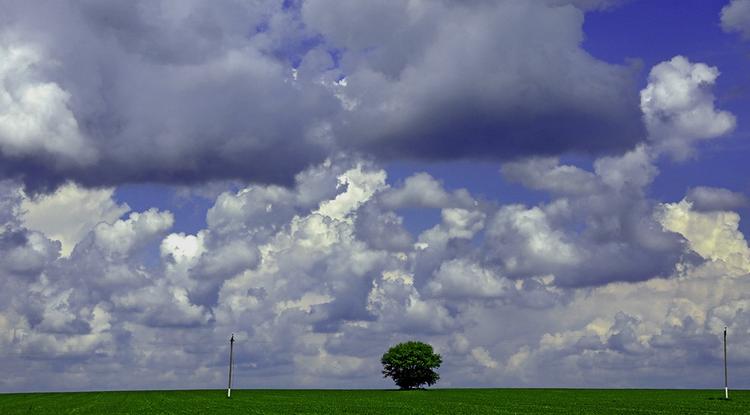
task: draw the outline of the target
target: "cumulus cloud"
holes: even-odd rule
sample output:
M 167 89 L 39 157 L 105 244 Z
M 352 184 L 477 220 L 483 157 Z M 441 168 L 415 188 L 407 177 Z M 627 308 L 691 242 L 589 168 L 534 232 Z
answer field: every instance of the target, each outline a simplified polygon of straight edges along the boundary
M 95 243 L 110 253 L 114 254 L 125 255 L 142 244 L 170 228 L 173 224 L 174 220 L 171 212 L 160 212 L 153 208 L 141 213 L 134 212 L 129 215 L 128 219 L 124 220 L 117 220 L 112 223 L 100 222 L 93 230 Z
M 652 147 L 639 146 L 620 156 L 602 157 L 594 161 L 593 173 L 572 165 L 561 166 L 557 160 L 532 159 L 510 163 L 501 170 L 509 179 L 521 181 L 531 187 L 548 191 L 558 196 L 547 204 L 538 206 L 509 205 L 499 209 L 489 223 L 484 251 L 486 261 L 501 266 L 509 275 L 521 276 L 554 274 L 557 285 L 599 285 L 609 281 L 633 281 L 649 279 L 657 275 L 670 275 L 685 253 L 684 242 L 678 234 L 664 230 L 655 218 L 654 203 L 646 198 L 644 191 L 658 173 Z
M 48 147 L 71 137 L 83 137 L 96 151 L 94 160 L 71 145 L 64 147 L 77 163 L 52 170 L 45 162 L 51 157 L 35 147 L 25 150 L 24 159 L 11 159 L 3 166 L 5 175 L 20 175 L 31 185 L 53 185 L 67 177 L 86 184 L 116 183 L 150 180 L 184 183 L 226 178 L 251 178 L 259 181 L 289 183 L 296 172 L 327 156 L 330 138 L 325 134 L 325 119 L 335 113 L 338 103 L 319 83 L 292 82 L 290 61 L 276 57 L 276 51 L 308 36 L 302 32 L 283 34 L 284 26 L 251 35 L 273 16 L 284 16 L 282 5 L 271 1 L 251 3 L 229 1 L 210 6 L 192 2 L 179 4 L 141 2 L 124 5 L 97 2 L 57 3 L 45 7 L 10 1 L 4 3 L 3 33 L 13 51 L 27 44 L 37 52 L 39 61 L 52 64 L 44 72 L 66 87 L 62 90 L 54 84 L 42 84 L 56 112 L 45 111 L 42 125 L 53 132 L 43 143 Z M 33 92 L 36 80 L 20 79 L 20 90 Z M 26 113 L 38 110 L 27 104 Z M 269 155 L 285 154 L 271 159 Z
M 701 212 L 692 210 L 692 203 L 686 199 L 678 203 L 670 204 L 664 204 L 659 214 L 659 220 L 665 228 L 681 234 L 690 242 L 691 249 L 707 259 L 721 260 L 729 264 L 734 264 L 743 269 L 750 270 L 750 264 L 746 262 L 750 252 L 743 234 L 738 230 L 740 217 L 736 212 L 722 211 Z
M 477 347 L 473 349 L 472 348 L 471 353 L 472 357 L 477 360 L 477 362 L 489 369 L 494 369 L 498 367 L 498 363 L 490 356 L 488 351 L 481 347 Z
M 608 385 L 622 387 L 632 385 L 633 381 L 622 378 L 623 371 L 639 373 L 637 384 L 656 386 L 675 381 L 687 387 L 697 387 L 703 383 L 700 372 L 721 365 L 721 335 L 725 325 L 729 326 L 729 334 L 741 343 L 746 336 L 746 323 L 740 309 L 744 296 L 736 290 L 745 290 L 747 268 L 737 268 L 717 258 L 696 267 L 689 267 L 680 272 L 678 277 L 667 280 L 657 279 L 637 284 L 600 287 L 570 302 L 570 310 L 576 310 L 576 317 L 562 316 L 558 322 L 569 328 L 562 330 L 556 328 L 541 335 L 535 344 L 519 346 L 505 361 L 505 368 L 531 384 L 555 385 L 559 383 L 592 387 Z M 735 352 L 739 360 L 744 360 L 747 352 L 741 345 Z M 700 236 L 693 233 L 691 242 L 699 240 Z M 565 319 L 573 324 L 562 323 Z M 661 368 L 668 368 L 668 374 Z
M 60 248 L 59 244 L 49 240 L 41 234 L 37 232 L 27 232 L 21 229 L 13 229 L 11 228 L 4 231 L 0 236 L 0 242 L 5 253 L 4 257 L 1 262 L 4 269 L 12 275 L 25 276 L 32 278 L 37 277 L 45 268 L 52 261 L 57 258 Z
M 503 158 L 532 154 L 554 154 L 567 151 L 603 152 L 631 147 L 641 136 L 640 123 L 633 120 L 640 115 L 633 105 L 631 70 L 625 67 L 608 65 L 594 59 L 580 48 L 582 13 L 573 7 L 552 7 L 536 2 L 431 2 L 371 4 L 367 2 L 354 2 L 343 8 L 327 0 L 304 2 L 302 13 L 308 23 L 323 34 L 332 46 L 346 50 L 341 59 L 346 85 L 338 90 L 354 108 L 343 116 L 350 121 L 340 129 L 368 151 L 388 157 L 409 156 L 424 158 L 486 157 Z M 607 142 L 593 138 L 608 130 Z M 555 124 L 554 131 L 545 126 Z M 525 30 L 531 27 L 545 30 Z
M 23 226 L 19 185 L 7 185 L 0 201 L 10 212 L 1 235 L 0 360 L 14 375 L 0 385 L 5 391 L 36 387 L 61 389 L 90 387 L 92 381 L 66 374 L 42 386 L 15 365 L 20 359 L 45 374 L 55 365 L 76 364 L 88 371 L 104 368 L 134 375 L 102 380 L 115 388 L 213 385 L 221 381 L 225 350 L 219 347 L 231 331 L 237 334 L 238 385 L 255 386 L 344 386 L 353 384 L 383 388 L 376 359 L 392 343 L 417 337 L 431 342 L 444 357 L 446 385 L 495 385 L 501 381 L 514 384 L 596 386 L 585 379 L 625 386 L 641 386 L 645 381 L 622 368 L 637 367 L 646 372 L 682 362 L 686 370 L 668 378 L 648 377 L 646 385 L 668 385 L 712 362 L 719 324 L 740 332 L 750 321 L 745 314 L 745 276 L 750 270 L 750 253 L 733 212 L 694 210 L 689 201 L 666 205 L 647 200 L 644 190 L 656 172 L 644 148 L 594 162 L 593 171 L 549 161 L 529 160 L 541 177 L 571 177 L 583 180 L 583 190 L 574 192 L 564 179 L 558 192 L 552 179 L 545 188 L 554 198 L 535 206 L 470 203 L 456 208 L 456 200 L 475 201 L 468 192 L 458 200 L 430 175 L 416 175 L 434 197 L 422 207 L 441 211 L 437 225 L 413 235 L 400 224 L 399 203 L 388 205 L 383 200 L 408 188 L 407 183 L 388 186 L 386 172 L 373 163 L 350 158 L 330 159 L 299 174 L 292 188 L 253 184 L 218 196 L 207 214 L 207 226 L 193 234 L 170 232 L 172 213 L 152 209 L 93 226 L 68 257 L 58 257 L 59 243 Z M 532 171 L 518 161 L 505 171 Z M 158 242 L 159 256 L 140 252 Z M 643 174 L 624 181 L 632 170 Z
M 679 203 L 662 203 L 649 197 L 661 154 L 685 158 L 699 141 L 729 133 L 736 123 L 733 115 L 715 108 L 711 90 L 719 70 L 678 56 L 653 68 L 639 105 L 631 68 L 598 61 L 581 49 L 583 11 L 619 4 L 608 0 L 347 2 L 312 0 L 282 5 L 277 2 L 154 2 L 2 3 L 0 54 L 13 64 L 0 67 L 0 115 L 7 124 L 29 119 L 34 131 L 0 127 L 0 173 L 16 179 L 0 181 L 0 363 L 5 371 L 0 390 L 108 388 L 214 387 L 223 381 L 228 334 L 236 332 L 237 383 L 245 387 L 385 387 L 376 361 L 392 343 L 417 338 L 431 342 L 443 356 L 442 381 L 447 386 L 707 386 L 704 369 L 718 363 L 718 335 L 725 324 L 735 336 L 738 380 L 750 373 L 749 300 L 750 250 L 739 227 L 741 196 L 724 189 L 696 187 Z M 503 161 L 503 177 L 546 195 L 539 204 L 506 203 L 478 198 L 465 189 L 448 190 L 438 178 L 420 172 L 390 186 L 380 162 L 397 157 L 436 159 L 487 158 Z M 135 212 L 113 200 L 113 189 L 83 187 L 149 180 L 182 184 L 242 177 L 233 191 L 213 191 L 204 228 L 190 233 L 173 230 L 174 214 L 158 208 Z M 403 208 L 431 209 L 440 216 L 436 224 L 419 233 L 404 226 Z M 560 155 L 571 152 L 597 154 L 590 166 L 564 164 Z M 53 193 L 28 196 L 20 189 L 38 190 L 74 179 Z M 38 93 L 49 106 L 34 105 Z
M 728 112 L 715 109 L 714 104 L 715 99 L 710 89 L 719 75 L 718 69 L 702 63 L 692 63 L 684 56 L 676 56 L 669 61 L 663 62 L 652 68 L 649 75 L 649 84 L 641 92 L 641 107 L 650 139 L 657 148 L 677 159 L 684 159 L 692 153 L 693 144 L 698 141 L 715 138 L 728 133 L 735 127 L 736 119 L 734 115 Z
M 50 194 L 41 194 L 34 197 L 25 197 L 20 206 L 22 223 L 29 229 L 41 232 L 51 239 L 60 241 L 62 245 L 62 255 L 68 256 L 78 242 L 82 240 L 88 232 L 101 223 L 113 223 L 131 209 L 125 204 L 119 205 L 111 199 L 114 192 L 113 188 L 95 189 L 86 189 L 74 183 L 68 183 Z
M 720 18 L 721 16 L 721 24 L 723 29 L 728 32 L 739 32 L 744 40 L 750 39 L 750 1 L 744 0 L 731 0 L 731 2 L 722 8 Z
M 683 234 L 660 223 L 661 214 L 655 203 L 646 197 L 646 190 L 659 172 L 656 166 L 660 156 L 665 153 L 677 158 L 689 155 L 696 140 L 716 137 L 729 131 L 735 125 L 732 113 L 715 111 L 709 87 L 715 80 L 719 70 L 700 63 L 694 64 L 679 56 L 652 68 L 649 84 L 641 92 L 644 117 L 649 131 L 650 144 L 642 144 L 621 155 L 600 157 L 593 162 L 593 173 L 577 166 L 561 165 L 559 159 L 534 157 L 504 164 L 501 171 L 505 177 L 534 189 L 546 191 L 556 196 L 549 203 L 531 207 L 519 205 L 501 207 L 489 222 L 486 234 L 488 238 L 484 250 L 485 260 L 500 267 L 508 275 L 519 277 L 553 274 L 557 285 L 600 285 L 606 281 L 647 280 L 657 276 L 671 275 L 680 262 L 690 262 L 694 254 L 689 251 Z M 699 189 L 691 193 L 706 209 L 709 197 L 717 207 L 736 208 L 741 200 L 738 195 L 726 191 Z
M 409 177 L 404 180 L 403 186 L 391 190 L 383 194 L 381 198 L 384 206 L 393 209 L 408 207 L 438 208 L 447 207 L 470 207 L 476 204 L 465 189 L 460 189 L 450 193 L 444 190 L 442 184 L 430 175 L 425 173 L 418 173 Z
M 578 252 L 577 246 L 570 241 L 564 231 L 553 226 L 545 212 L 537 207 L 528 209 L 521 205 L 505 206 L 497 212 L 488 225 L 487 236 L 489 240 L 490 258 L 500 261 L 508 271 L 514 275 L 524 275 L 545 274 L 565 265 L 574 265 L 580 262 L 582 253 Z
M 35 156 L 45 158 L 57 169 L 95 163 L 97 152 L 79 130 L 78 122 L 70 108 L 71 95 L 56 83 L 44 79 L 40 74 L 40 66 L 49 65 L 39 51 L 28 45 L 5 44 L 4 40 L 0 35 L 0 85 L 0 154 L 11 160 L 21 160 Z
M 226 0 L 214 3 L 130 2 L 127 6 L 108 2 L 63 2 L 44 6 L 12 1 L 4 1 L 1 36 L 0 144 L 3 160 L 0 175 L 18 177 L 36 189 L 46 189 L 71 179 L 88 186 L 153 181 L 181 184 L 233 179 L 291 185 L 296 174 L 340 151 L 360 151 L 383 158 L 453 159 L 463 157 L 502 159 L 523 155 L 556 155 L 567 152 L 610 153 L 628 149 L 643 138 L 633 68 L 598 61 L 581 48 L 583 11 L 610 6 L 613 1 L 487 2 L 349 2 L 345 5 L 324 0 L 283 3 L 272 1 L 245 2 Z
M 513 282 L 475 264 L 467 263 L 463 258 L 446 262 L 442 264 L 426 288 L 435 296 L 455 296 L 459 298 L 484 297 L 491 297 L 501 298 L 510 294 L 515 288 Z

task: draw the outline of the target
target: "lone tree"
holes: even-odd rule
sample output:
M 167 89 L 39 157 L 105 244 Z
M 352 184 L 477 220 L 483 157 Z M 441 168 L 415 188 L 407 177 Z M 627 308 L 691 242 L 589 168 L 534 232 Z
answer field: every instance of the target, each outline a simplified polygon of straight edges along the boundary
M 422 385 L 433 385 L 440 379 L 439 374 L 433 370 L 438 368 L 442 362 L 441 356 L 433 352 L 432 346 L 422 342 L 414 341 L 410 341 L 395 345 L 388 350 L 382 357 L 381 362 L 383 365 L 383 372 L 384 377 L 391 377 L 398 386 L 402 389 L 409 389 L 418 388 Z

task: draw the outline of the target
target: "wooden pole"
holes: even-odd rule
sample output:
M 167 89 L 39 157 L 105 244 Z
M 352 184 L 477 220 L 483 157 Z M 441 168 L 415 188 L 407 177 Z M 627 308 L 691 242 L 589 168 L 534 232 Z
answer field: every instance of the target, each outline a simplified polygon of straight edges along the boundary
M 230 347 L 229 368 L 228 384 L 227 393 L 227 398 L 231 398 L 232 375 L 233 357 L 233 350 L 234 336 L 233 333 L 230 339 Z
M 725 391 L 725 399 L 729 400 L 728 391 L 728 381 L 727 358 L 727 328 L 725 327 L 723 335 L 724 343 L 724 369 Z

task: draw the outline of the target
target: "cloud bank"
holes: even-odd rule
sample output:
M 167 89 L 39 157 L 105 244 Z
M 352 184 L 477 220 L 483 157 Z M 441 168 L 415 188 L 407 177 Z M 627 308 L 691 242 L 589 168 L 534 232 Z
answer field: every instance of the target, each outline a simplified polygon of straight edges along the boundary
M 733 371 L 741 388 L 750 371 L 748 300 L 750 249 L 738 223 L 747 197 L 723 188 L 696 186 L 680 200 L 658 201 L 649 192 L 664 156 L 680 160 L 694 155 L 702 141 L 721 138 L 737 126 L 735 115 L 716 107 L 712 89 L 720 74 L 717 68 L 679 56 L 655 65 L 639 95 L 634 68 L 599 61 L 581 48 L 584 11 L 616 7 L 621 2 L 608 0 L 343 2 L 324 0 L 277 2 L 25 2 L 0 0 L 0 267 L 0 385 L 1 391 L 155 388 L 216 388 L 224 384 L 228 336 L 235 332 L 238 387 L 387 387 L 380 375 L 379 356 L 394 342 L 417 338 L 432 343 L 443 356 L 441 386 L 704 387 L 717 383 L 704 374 L 720 364 L 720 331 L 727 325 L 733 337 Z M 545 196 L 541 203 L 499 202 L 446 186 L 441 179 L 422 171 L 391 184 L 384 165 L 395 159 L 447 160 L 465 158 L 494 160 L 502 178 Z M 176 232 L 174 212 L 155 208 L 134 210 L 114 200 L 114 185 L 149 181 L 187 186 L 224 179 L 242 179 L 239 188 L 214 194 L 202 228 L 192 233 Z M 438 219 L 419 232 L 408 226 L 408 210 L 430 210 Z M 591 155 L 588 167 L 564 162 L 568 154 Z M 722 15 L 731 15 L 741 2 L 733 1 Z
M 503 164 L 502 175 L 551 196 L 548 201 L 534 205 L 504 204 L 476 197 L 465 189 L 450 190 L 428 173 L 417 173 L 394 185 L 387 184 L 387 172 L 371 161 L 339 154 L 296 175 L 293 187 L 254 184 L 218 195 L 206 215 L 206 227 L 193 234 L 172 232 L 173 214 L 152 209 L 112 219 L 106 215 L 128 209 L 112 202 L 112 192 L 68 187 L 46 199 L 28 199 L 19 182 L 3 181 L 2 281 L 0 317 L 1 362 L 11 375 L 0 381 L 2 390 L 118 388 L 217 387 L 224 380 L 227 334 L 236 333 L 237 383 L 243 387 L 387 387 L 379 375 L 378 357 L 392 343 L 416 337 L 431 342 L 443 356 L 442 386 L 495 386 L 499 385 L 616 387 L 706 387 L 714 382 L 700 374 L 720 363 L 720 332 L 726 324 L 733 335 L 733 369 L 739 379 L 750 369 L 744 345 L 750 322 L 745 313 L 750 272 L 750 248 L 738 228 L 739 215 L 731 210 L 745 200 L 725 189 L 696 187 L 679 202 L 665 203 L 648 198 L 645 191 L 659 172 L 654 163 L 663 148 L 655 139 L 621 155 L 598 157 L 590 169 L 563 164 L 555 157 L 535 157 Z M 57 230 L 40 225 L 31 230 L 28 215 L 71 200 L 85 200 L 100 222 L 87 230 L 67 256 L 61 255 Z M 439 222 L 416 234 L 405 226 L 402 210 L 414 208 L 439 210 Z M 71 215 L 60 222 L 82 223 Z M 654 78 L 645 90 L 660 88 Z M 39 374 L 54 374 L 40 384 Z M 63 226 L 63 235 L 78 235 Z

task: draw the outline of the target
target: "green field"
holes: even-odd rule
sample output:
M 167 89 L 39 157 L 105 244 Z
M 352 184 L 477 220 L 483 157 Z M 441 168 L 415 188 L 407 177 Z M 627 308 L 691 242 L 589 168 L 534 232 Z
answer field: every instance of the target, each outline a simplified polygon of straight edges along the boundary
M 730 401 L 723 400 L 723 391 L 709 390 L 595 390 L 573 389 L 434 389 L 416 391 L 350 390 L 234 390 L 231 399 L 227 399 L 221 390 L 178 391 L 49 393 L 17 394 L 0 394 L 0 414 L 158 414 L 412 414 L 621 414 L 712 414 L 717 413 L 750 414 L 750 391 L 734 391 Z

